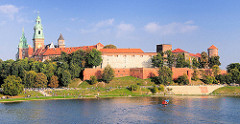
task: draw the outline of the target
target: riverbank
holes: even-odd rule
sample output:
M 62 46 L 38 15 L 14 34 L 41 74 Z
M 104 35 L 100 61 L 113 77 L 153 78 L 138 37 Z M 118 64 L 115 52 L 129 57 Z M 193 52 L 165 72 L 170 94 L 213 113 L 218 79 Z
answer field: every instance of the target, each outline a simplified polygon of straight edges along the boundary
M 211 95 L 215 95 L 228 96 L 240 96 L 240 87 L 232 86 L 225 86 L 227 87 L 222 87 L 212 92 Z

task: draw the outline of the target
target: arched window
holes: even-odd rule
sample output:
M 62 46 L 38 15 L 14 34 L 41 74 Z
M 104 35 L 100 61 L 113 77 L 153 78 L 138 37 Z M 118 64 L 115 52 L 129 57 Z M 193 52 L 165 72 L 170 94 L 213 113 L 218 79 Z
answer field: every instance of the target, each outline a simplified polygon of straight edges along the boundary
M 38 34 L 41 34 L 41 31 L 38 31 Z
M 38 24 L 40 24 L 40 21 L 38 21 Z

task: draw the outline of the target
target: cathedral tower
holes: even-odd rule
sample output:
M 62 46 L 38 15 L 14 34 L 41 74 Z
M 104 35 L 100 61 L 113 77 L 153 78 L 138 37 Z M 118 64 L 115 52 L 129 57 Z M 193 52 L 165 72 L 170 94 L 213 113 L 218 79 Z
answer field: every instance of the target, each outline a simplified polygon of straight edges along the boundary
M 61 33 L 58 39 L 58 47 L 61 48 L 65 48 L 65 42 L 63 37 Z
M 27 40 L 25 36 L 24 30 L 23 28 L 21 39 L 20 37 L 20 41 L 18 47 L 18 52 L 16 58 L 18 59 L 22 59 L 27 56 L 28 53 L 27 52 L 28 47 Z
M 35 51 L 38 49 L 44 48 L 44 39 L 43 28 L 41 22 L 41 18 L 38 16 L 36 20 L 36 23 L 34 27 L 33 43 L 34 47 L 33 45 L 34 48 L 34 52 Z

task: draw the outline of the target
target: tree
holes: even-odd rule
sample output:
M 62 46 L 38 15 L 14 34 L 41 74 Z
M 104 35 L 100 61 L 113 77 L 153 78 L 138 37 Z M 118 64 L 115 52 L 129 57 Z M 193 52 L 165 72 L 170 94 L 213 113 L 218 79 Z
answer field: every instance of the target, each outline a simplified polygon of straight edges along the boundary
M 101 52 L 96 49 L 92 49 L 87 55 L 87 63 L 89 67 L 95 67 L 99 66 L 102 62 Z
M 168 84 L 172 81 L 172 74 L 173 74 L 170 68 L 165 66 L 161 67 L 160 66 L 158 73 L 159 74 L 158 78 L 158 82 L 161 84 L 167 85 Z
M 114 45 L 111 44 L 104 46 L 103 49 L 116 49 L 118 48 Z
M 114 77 L 114 70 L 110 67 L 112 66 L 108 65 L 104 68 L 102 78 L 104 82 L 109 83 Z
M 61 77 L 61 82 L 63 86 L 68 86 L 68 85 L 71 81 L 71 74 L 68 72 L 70 71 L 64 70 Z
M 171 50 L 168 50 L 165 52 L 167 56 L 166 61 L 167 59 L 167 66 L 170 68 L 172 68 L 174 61 L 174 55 L 173 55 Z
M 199 61 L 195 58 L 193 58 L 192 63 L 193 68 L 196 67 L 194 68 L 199 68 L 200 66 L 200 65 Z
M 164 62 L 164 58 L 162 54 L 163 53 L 157 53 L 157 55 L 155 56 L 153 56 L 152 60 L 151 58 L 152 62 L 152 66 L 155 67 L 163 67 Z
M 98 81 L 97 82 L 97 77 L 95 76 L 91 76 L 90 79 L 90 84 L 92 84 L 92 85 L 97 83 Z
M 3 86 L 1 86 L 3 90 L 4 94 L 12 96 L 18 95 L 19 94 L 23 91 L 24 87 L 21 83 L 22 83 L 22 81 L 20 77 L 17 77 L 13 75 L 8 76 L 4 81 L 4 84 L 1 85 Z
M 231 82 L 234 83 L 240 83 L 240 71 L 236 68 L 232 69 L 231 69 L 229 73 L 231 77 Z
M 209 67 L 211 68 L 215 65 L 220 66 L 221 64 L 219 59 L 221 58 L 218 56 L 213 56 L 209 58 Z
M 228 65 L 227 68 L 227 72 L 229 73 L 232 69 L 237 68 L 239 71 L 240 69 L 240 64 L 238 63 L 232 63 Z
M 37 77 L 37 73 L 33 71 L 29 71 L 27 72 L 26 73 L 26 74 L 24 78 L 24 83 L 25 87 L 30 88 L 32 88 L 34 86 L 36 75 Z
M 176 81 L 176 83 L 183 85 L 188 85 L 189 83 L 188 77 L 185 73 L 184 75 L 178 77 Z
M 208 64 L 208 56 L 206 52 L 202 52 L 201 54 L 200 63 L 202 68 L 207 68 Z
M 218 65 L 214 65 L 213 67 L 212 65 L 212 72 L 215 78 L 218 74 L 219 74 L 221 70 L 220 69 Z
M 197 81 L 199 79 L 198 75 L 198 71 L 195 66 L 193 70 L 195 71 L 192 73 L 192 75 L 191 79 L 195 81 Z
M 35 78 L 35 83 L 33 85 L 34 88 L 46 88 L 47 86 L 47 81 L 48 83 L 47 76 L 43 73 L 37 73 L 36 77 Z
M 52 88 L 57 88 L 59 85 L 58 77 L 54 75 L 53 75 L 50 80 L 48 86 Z
M 132 91 L 136 91 L 140 89 L 140 86 L 138 85 L 130 85 L 129 90 Z
M 203 80 L 204 80 L 204 83 L 209 84 L 217 84 L 219 82 L 214 78 L 216 77 L 210 76 L 205 76 Z
M 178 55 L 177 53 L 176 62 L 176 67 L 178 68 L 182 68 L 186 66 L 187 64 L 186 65 L 184 54 L 179 53 Z

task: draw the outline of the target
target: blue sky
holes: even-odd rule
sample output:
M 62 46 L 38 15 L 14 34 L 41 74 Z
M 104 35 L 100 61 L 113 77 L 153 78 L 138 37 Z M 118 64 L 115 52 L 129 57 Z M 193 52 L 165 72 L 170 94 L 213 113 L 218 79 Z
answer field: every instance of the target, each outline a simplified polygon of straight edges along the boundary
M 109 44 L 113 44 L 120 48 L 140 48 L 147 52 L 155 52 L 156 44 L 173 44 L 173 49 L 180 48 L 193 53 L 207 51 L 207 48 L 214 44 L 219 50 L 219 54 L 222 65 L 221 68 L 225 69 L 228 64 L 238 62 L 240 57 L 239 51 L 240 39 L 240 1 L 236 0 L 173 0 L 169 1 L 165 0 L 83 0 L 37 0 L 0 0 L 0 57 L 4 60 L 11 59 L 15 59 L 15 55 L 17 51 L 17 47 L 22 31 L 23 26 L 29 44 L 32 45 L 33 27 L 39 10 L 44 30 L 45 40 L 45 44 L 53 42 L 56 44 L 60 33 L 64 36 L 67 47 L 76 46 L 93 45 L 99 42 L 105 45 Z

